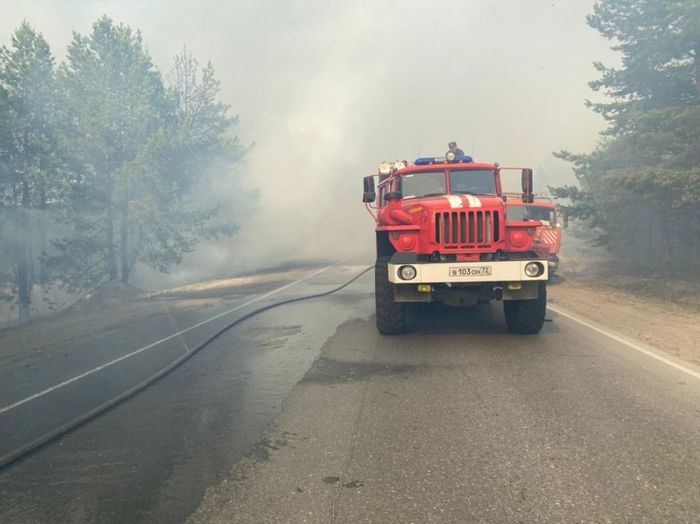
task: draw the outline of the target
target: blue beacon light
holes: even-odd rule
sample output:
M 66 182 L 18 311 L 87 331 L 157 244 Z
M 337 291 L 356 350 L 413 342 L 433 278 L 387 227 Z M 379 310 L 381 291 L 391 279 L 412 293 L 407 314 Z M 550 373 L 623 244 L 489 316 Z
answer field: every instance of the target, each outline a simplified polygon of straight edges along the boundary
M 414 165 L 418 166 L 435 164 L 436 163 L 448 163 L 444 157 L 422 157 L 414 160 Z M 472 163 L 474 159 L 470 156 L 466 155 L 456 157 L 452 163 Z

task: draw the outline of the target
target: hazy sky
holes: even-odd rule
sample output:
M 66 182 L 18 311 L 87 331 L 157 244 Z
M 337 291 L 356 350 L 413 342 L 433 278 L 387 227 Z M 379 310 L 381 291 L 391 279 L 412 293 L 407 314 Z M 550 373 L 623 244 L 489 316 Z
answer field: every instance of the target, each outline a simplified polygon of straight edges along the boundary
M 166 71 L 175 55 L 185 44 L 200 61 L 212 60 L 223 86 L 222 97 L 242 119 L 238 132 L 244 142 L 256 142 L 255 151 L 236 174 L 244 187 L 261 189 L 260 211 L 253 222 L 241 221 L 242 233 L 232 241 L 208 246 L 205 251 L 214 268 L 225 270 L 234 255 L 237 263 L 252 265 L 256 260 L 352 252 L 359 245 L 372 245 L 372 224 L 361 205 L 361 176 L 373 172 L 380 161 L 443 154 L 450 139 L 480 160 L 544 168 L 548 177 L 562 169 L 551 158 L 551 152 L 563 148 L 579 151 L 590 151 L 604 122 L 584 106 L 584 100 L 593 96 L 586 83 L 597 76 L 591 62 L 616 60 L 606 41 L 584 23 L 594 2 L 586 0 L 317 1 L 77 1 L 0 1 L 0 36 L 6 44 L 12 31 L 25 19 L 45 35 L 60 61 L 73 31 L 88 33 L 92 22 L 103 14 L 140 30 L 157 66 Z M 226 179 L 219 181 L 219 187 L 235 186 Z

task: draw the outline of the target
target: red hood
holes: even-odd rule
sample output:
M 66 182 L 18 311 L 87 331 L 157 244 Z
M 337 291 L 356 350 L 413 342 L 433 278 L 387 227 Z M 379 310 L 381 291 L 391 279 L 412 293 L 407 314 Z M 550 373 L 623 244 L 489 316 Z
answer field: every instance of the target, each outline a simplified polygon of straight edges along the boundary
M 462 209 L 466 210 L 484 208 L 488 209 L 501 208 L 504 206 L 502 199 L 496 196 L 456 195 L 443 195 L 433 197 L 404 199 L 402 202 L 402 208 L 408 209 L 420 206 L 428 210 L 437 211 L 445 211 Z

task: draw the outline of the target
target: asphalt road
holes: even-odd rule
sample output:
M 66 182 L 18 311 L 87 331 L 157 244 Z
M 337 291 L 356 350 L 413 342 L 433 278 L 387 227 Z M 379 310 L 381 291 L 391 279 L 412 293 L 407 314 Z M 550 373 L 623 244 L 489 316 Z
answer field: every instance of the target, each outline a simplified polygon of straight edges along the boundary
M 151 389 L 0 473 L 0 522 L 85 521 L 117 522 L 182 521 L 191 513 L 193 522 L 510 522 L 559 521 L 692 522 L 700 520 L 700 380 L 696 370 L 657 359 L 611 337 L 554 312 L 538 337 L 508 335 L 498 304 L 462 310 L 423 306 L 412 309 L 412 333 L 399 337 L 380 337 L 373 326 L 372 275 L 367 275 L 340 295 L 270 311 L 236 328 Z M 9 448 L 123 386 L 124 378 L 147 372 L 183 350 L 182 340 L 172 338 L 173 347 L 148 350 L 0 415 L 0 447 Z M 361 268 L 335 268 L 264 299 L 260 303 L 332 288 Z M 254 298 L 255 294 L 176 319 L 177 327 L 194 324 Z M 55 382 L 30 380 L 15 373 L 11 376 L 22 389 L 9 400 L 15 403 Z M 188 346 L 213 330 L 218 320 L 186 333 Z M 102 356 L 126 354 L 141 346 L 130 338 Z M 164 323 L 141 342 L 173 333 Z M 60 378 L 48 370 L 40 377 Z
M 362 284 L 336 296 L 285 306 L 249 320 L 231 330 L 148 390 L 0 472 L 0 522 L 182 522 L 198 505 L 207 487 L 220 481 L 240 457 L 254 449 L 266 424 L 279 412 L 283 400 L 313 362 L 323 344 L 345 320 L 364 316 L 370 289 Z M 136 317 L 115 329 L 74 338 L 58 347 L 19 359 L 0 369 L 0 410 L 16 405 L 0 414 L 0 455 L 5 454 L 124 391 L 158 370 L 232 320 L 256 308 L 288 298 L 325 291 L 356 275 L 364 266 L 335 267 L 289 287 L 293 280 L 276 284 L 280 291 L 268 285 L 250 286 L 243 295 L 237 292 L 216 305 L 181 311 L 174 309 L 143 318 Z M 306 276 L 315 274 L 318 269 L 306 271 Z

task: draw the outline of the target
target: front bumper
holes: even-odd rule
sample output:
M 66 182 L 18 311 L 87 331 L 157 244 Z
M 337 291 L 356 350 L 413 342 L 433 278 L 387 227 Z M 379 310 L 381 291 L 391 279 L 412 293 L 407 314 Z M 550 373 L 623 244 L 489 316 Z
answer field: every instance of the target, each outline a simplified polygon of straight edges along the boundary
M 537 260 L 528 260 L 461 262 L 410 262 L 402 263 L 393 259 L 388 265 L 388 280 L 395 284 L 423 284 L 458 283 L 519 282 L 542 281 L 549 279 L 549 265 L 547 259 Z M 525 274 L 525 266 L 533 262 L 540 264 L 542 273 L 537 276 L 531 278 Z M 409 280 L 402 279 L 399 273 L 400 268 L 407 265 L 415 268 L 416 272 L 415 277 Z
M 548 259 L 548 265 L 550 273 L 552 273 L 558 270 L 559 266 L 559 258 L 555 253 L 554 255 L 550 255 Z

